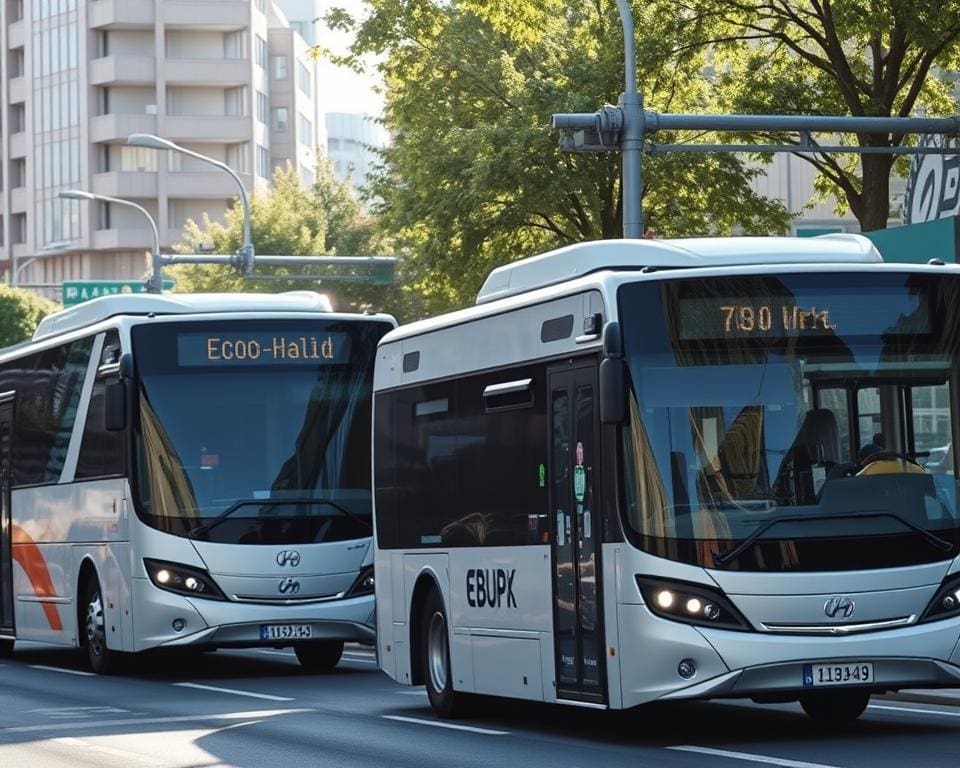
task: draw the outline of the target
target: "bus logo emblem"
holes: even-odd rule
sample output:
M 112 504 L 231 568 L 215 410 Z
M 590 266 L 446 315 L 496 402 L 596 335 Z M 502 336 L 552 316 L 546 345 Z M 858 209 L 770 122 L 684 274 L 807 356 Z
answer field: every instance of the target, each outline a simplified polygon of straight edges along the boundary
M 824 612 L 828 618 L 837 618 L 839 616 L 845 619 L 851 617 L 855 610 L 855 602 L 849 598 L 844 596 L 842 597 L 834 597 L 828 600 L 824 605 Z
M 278 553 L 276 561 L 279 566 L 286 566 L 297 567 L 300 563 L 301 557 L 299 552 L 292 550 L 285 550 Z
M 279 583 L 278 589 L 281 594 L 295 594 L 299 593 L 301 586 L 300 581 L 292 578 L 286 578 Z

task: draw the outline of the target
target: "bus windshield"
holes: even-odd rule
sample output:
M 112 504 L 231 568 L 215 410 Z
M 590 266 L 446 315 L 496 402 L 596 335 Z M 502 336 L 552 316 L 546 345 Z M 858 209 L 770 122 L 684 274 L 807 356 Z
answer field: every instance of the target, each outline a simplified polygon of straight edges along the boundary
M 141 325 L 132 330 L 139 391 L 136 437 L 135 483 L 139 514 L 149 524 L 169 532 L 217 542 L 262 544 L 323 542 L 365 537 L 371 534 L 370 448 L 372 375 L 377 341 L 391 326 L 371 321 L 302 320 L 298 321 L 263 320 Z
M 960 551 L 953 437 L 956 430 L 958 353 L 960 338 L 960 280 L 892 272 L 804 274 L 636 282 L 620 286 L 618 300 L 631 386 L 629 417 L 622 439 L 622 499 L 627 532 L 639 547 L 653 554 L 706 567 L 748 570 L 852 570 L 948 560 Z

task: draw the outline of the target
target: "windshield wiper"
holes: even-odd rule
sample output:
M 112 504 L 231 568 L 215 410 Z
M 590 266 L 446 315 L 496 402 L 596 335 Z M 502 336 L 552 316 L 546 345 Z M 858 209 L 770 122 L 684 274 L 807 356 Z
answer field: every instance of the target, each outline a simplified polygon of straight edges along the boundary
M 242 499 L 235 502 L 212 519 L 196 526 L 190 530 L 188 535 L 192 538 L 209 531 L 229 517 L 239 509 L 250 506 L 275 506 L 305 504 L 323 504 L 333 508 L 344 516 L 364 526 L 372 531 L 372 524 L 360 516 L 331 500 L 319 498 L 293 498 L 291 499 Z
M 823 514 L 799 515 L 783 515 L 772 518 L 755 528 L 748 537 L 732 548 L 720 553 L 714 557 L 714 563 L 719 566 L 725 566 L 736 559 L 759 540 L 769 529 L 781 523 L 795 521 L 802 522 L 858 518 L 871 518 L 888 517 L 894 519 L 906 527 L 922 535 L 926 541 L 941 551 L 948 552 L 953 549 L 953 544 L 941 538 L 923 527 L 896 513 L 882 510 L 875 511 Z

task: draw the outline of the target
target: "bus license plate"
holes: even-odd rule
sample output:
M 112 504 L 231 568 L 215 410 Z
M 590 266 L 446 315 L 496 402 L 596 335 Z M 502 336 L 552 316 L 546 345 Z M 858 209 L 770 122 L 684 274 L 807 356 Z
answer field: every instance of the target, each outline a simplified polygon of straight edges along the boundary
M 803 686 L 808 687 L 869 684 L 874 682 L 874 672 L 872 663 L 858 662 L 847 662 L 845 663 L 821 664 L 805 664 L 803 670 Z
M 265 624 L 260 626 L 260 636 L 261 640 L 297 640 L 308 639 L 312 637 L 312 626 L 308 624 Z

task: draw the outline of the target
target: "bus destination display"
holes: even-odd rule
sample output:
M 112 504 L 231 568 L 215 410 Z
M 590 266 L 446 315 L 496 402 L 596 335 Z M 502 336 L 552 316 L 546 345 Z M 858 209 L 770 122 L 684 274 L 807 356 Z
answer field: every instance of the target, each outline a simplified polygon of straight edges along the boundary
M 681 340 L 709 340 L 828 336 L 836 333 L 846 335 L 869 335 L 929 333 L 931 329 L 927 302 L 916 294 L 863 292 L 855 294 L 795 296 L 746 296 L 681 298 L 679 302 L 679 335 Z
M 350 356 L 350 340 L 348 334 L 340 332 L 322 332 L 302 330 L 276 331 L 182 333 L 177 335 L 178 364 L 183 367 L 234 367 L 246 365 L 323 365 L 348 363 Z

